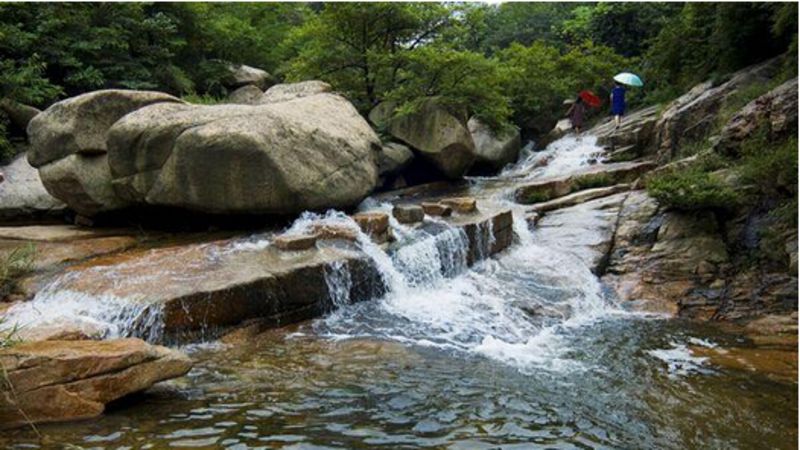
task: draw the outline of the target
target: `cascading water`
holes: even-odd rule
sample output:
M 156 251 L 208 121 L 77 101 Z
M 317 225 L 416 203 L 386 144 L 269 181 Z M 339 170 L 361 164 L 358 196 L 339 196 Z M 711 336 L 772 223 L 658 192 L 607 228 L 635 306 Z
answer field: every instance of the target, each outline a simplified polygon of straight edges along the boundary
M 544 150 L 536 152 L 530 150 L 522 154 L 519 161 L 503 170 L 496 178 L 502 179 L 519 178 L 526 180 L 567 175 L 586 167 L 603 161 L 604 149 L 597 144 L 597 137 L 590 135 L 580 136 L 568 135 L 548 145 Z
M 392 254 L 388 266 L 384 263 L 382 269 L 397 275 L 403 285 L 390 290 L 384 297 L 376 301 L 347 306 L 314 323 L 316 333 L 336 339 L 361 338 L 378 338 L 431 347 L 475 353 L 511 364 L 523 370 L 536 366 L 563 367 L 571 363 L 563 357 L 569 351 L 567 330 L 618 311 L 604 296 L 599 282 L 582 260 L 536 239 L 519 213 L 515 215 L 514 230 L 518 235 L 519 244 L 497 259 L 488 259 L 466 271 L 468 243 L 463 231 L 452 229 L 434 236 L 424 237 Z M 477 232 L 480 248 L 478 257 L 486 257 L 493 238 L 491 227 L 485 227 Z

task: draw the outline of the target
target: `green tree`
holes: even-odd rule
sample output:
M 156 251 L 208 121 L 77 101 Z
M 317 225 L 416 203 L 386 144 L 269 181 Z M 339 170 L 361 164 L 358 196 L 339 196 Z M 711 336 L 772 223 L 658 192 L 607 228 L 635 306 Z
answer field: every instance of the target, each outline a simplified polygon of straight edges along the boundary
M 434 40 L 451 19 L 449 9 L 438 3 L 332 3 L 324 6 L 321 12 L 293 31 L 285 45 L 297 53 L 285 66 L 286 77 L 291 80 L 321 79 L 329 82 L 348 95 L 362 111 L 368 110 L 382 100 L 386 92 L 397 84 L 400 69 L 406 60 L 401 55 Z
M 399 73 L 397 85 L 386 94 L 386 99 L 397 103 L 399 114 L 415 111 L 427 98 L 438 97 L 439 102 L 455 113 L 466 112 L 468 116 L 474 115 L 494 129 L 500 129 L 507 125 L 511 113 L 508 98 L 502 95 L 498 65 L 493 61 L 478 53 L 467 51 L 458 51 L 442 45 L 425 45 L 403 55 L 404 63 Z

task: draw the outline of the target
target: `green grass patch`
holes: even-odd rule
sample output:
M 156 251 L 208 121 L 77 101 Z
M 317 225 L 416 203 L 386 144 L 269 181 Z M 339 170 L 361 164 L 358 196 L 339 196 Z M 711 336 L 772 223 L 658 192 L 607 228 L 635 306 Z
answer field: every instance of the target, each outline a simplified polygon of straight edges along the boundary
M 595 174 L 588 174 L 579 176 L 575 180 L 575 187 L 574 191 L 578 191 L 587 189 L 610 186 L 610 185 L 614 184 L 614 179 L 606 173 L 599 173 Z
M 13 292 L 17 286 L 16 283 L 18 278 L 32 270 L 36 252 L 35 244 L 30 243 L 17 247 L 0 260 L 0 299 Z
M 762 195 L 797 198 L 798 188 L 798 142 L 796 136 L 779 143 L 769 142 L 763 133 L 759 134 L 742 144 L 742 158 L 738 168 L 743 181 L 757 186 L 759 191 Z
M 192 104 L 209 105 L 214 105 L 224 103 L 225 99 L 216 97 L 208 94 L 199 95 L 194 93 L 192 94 L 187 94 L 181 97 L 181 99 L 187 102 Z
M 524 192 L 518 201 L 523 204 L 533 204 L 545 202 L 550 200 L 554 198 L 553 193 L 549 190 L 534 190 L 536 191 Z
M 716 210 L 731 210 L 739 204 L 739 197 L 737 192 L 711 173 L 703 171 L 701 167 L 692 166 L 684 170 L 667 172 L 655 176 L 649 179 L 646 186 L 648 193 L 662 205 L 671 208 L 688 211 L 695 211 L 711 209 Z

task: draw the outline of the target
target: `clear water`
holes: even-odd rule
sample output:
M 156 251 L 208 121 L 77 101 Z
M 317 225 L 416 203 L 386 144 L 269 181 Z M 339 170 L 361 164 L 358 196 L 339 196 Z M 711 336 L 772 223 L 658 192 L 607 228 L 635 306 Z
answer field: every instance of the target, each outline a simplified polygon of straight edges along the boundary
M 725 369 L 691 353 L 690 346 L 748 345 L 738 337 L 709 326 L 632 313 L 619 305 L 590 270 L 583 242 L 594 242 L 590 235 L 569 243 L 571 234 L 555 227 L 530 231 L 517 209 L 514 226 L 518 241 L 508 251 L 466 268 L 466 237 L 455 228 L 433 235 L 391 223 L 405 245 L 398 251 L 385 251 L 360 235 L 359 243 L 379 269 L 389 292 L 382 298 L 353 305 L 348 297 L 350 278 L 344 267 L 331 264 L 325 276 L 338 309 L 318 320 L 266 333 L 246 342 L 202 344 L 185 348 L 197 362 L 189 375 L 112 406 L 106 415 L 92 421 L 39 427 L 46 438 L 43 446 L 28 429 L 7 432 L 0 441 L 10 448 L 32 448 L 71 443 L 86 448 L 355 448 L 445 448 L 449 449 L 544 448 L 795 448 L 797 437 L 797 384 L 775 381 L 760 374 Z M 596 156 L 575 142 L 556 151 L 571 161 L 561 168 L 580 168 Z M 353 226 L 342 214 L 306 215 L 291 228 L 298 232 L 318 220 Z M 579 213 L 560 225 L 562 229 L 582 224 Z M 365 208 L 384 209 L 389 206 L 367 202 Z M 493 230 L 485 229 L 485 242 L 491 242 Z M 524 157 L 517 167 L 530 163 Z

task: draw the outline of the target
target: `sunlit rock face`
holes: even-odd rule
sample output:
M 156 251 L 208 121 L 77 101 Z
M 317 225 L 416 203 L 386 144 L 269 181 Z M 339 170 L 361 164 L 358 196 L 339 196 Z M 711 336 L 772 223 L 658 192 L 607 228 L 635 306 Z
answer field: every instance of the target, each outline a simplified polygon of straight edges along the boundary
M 28 161 L 39 169 L 44 185 L 50 193 L 86 217 L 136 206 L 166 206 L 220 214 L 290 214 L 312 209 L 353 207 L 375 187 L 377 180 L 376 158 L 381 147 L 378 137 L 350 103 L 341 96 L 316 88 L 324 83 L 316 82 L 295 88 L 291 85 L 278 85 L 266 92 L 258 105 L 191 105 L 162 93 L 114 90 L 93 92 L 54 104 L 32 122 L 29 128 L 32 146 Z
M 192 364 L 188 357 L 177 351 L 162 347 L 150 345 L 138 339 L 122 339 L 110 341 L 46 341 L 23 343 L 0 352 L 0 361 L 3 365 L 6 381 L 14 387 L 14 394 L 6 390 L 0 398 L 0 427 L 5 428 L 37 423 L 91 418 L 102 414 L 107 403 L 132 393 L 147 389 L 156 382 L 184 375 L 190 370 Z

